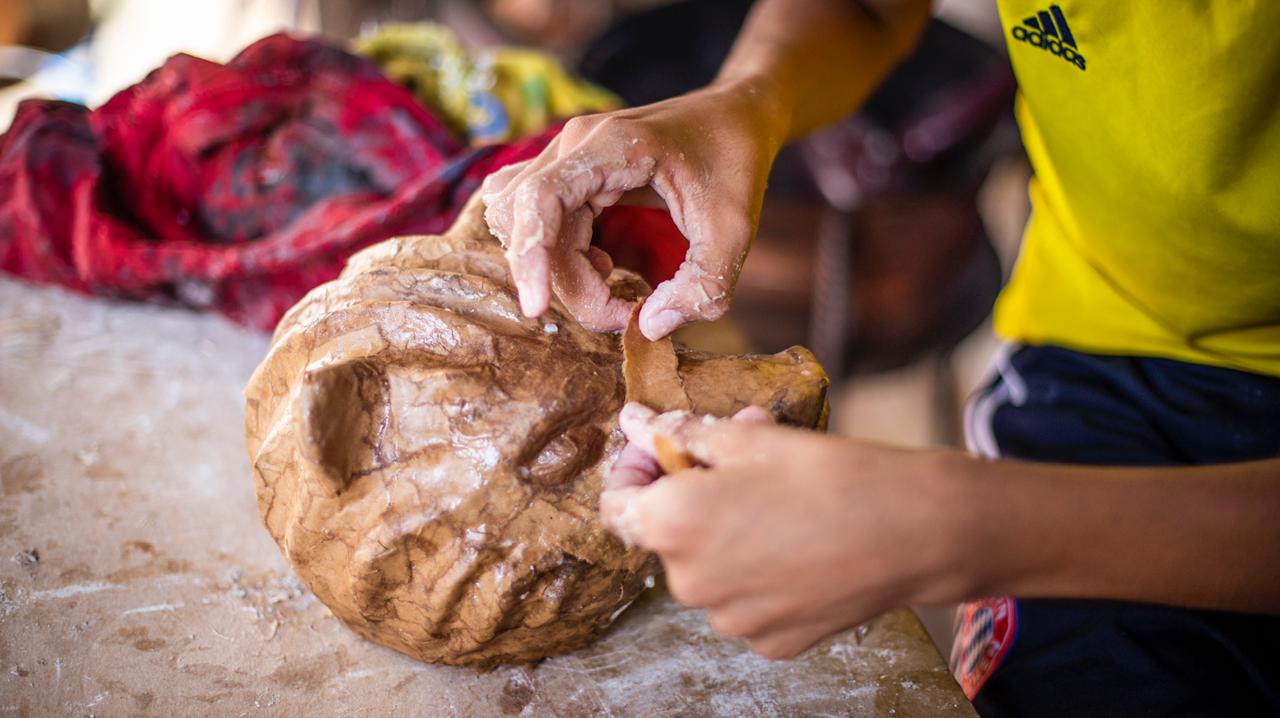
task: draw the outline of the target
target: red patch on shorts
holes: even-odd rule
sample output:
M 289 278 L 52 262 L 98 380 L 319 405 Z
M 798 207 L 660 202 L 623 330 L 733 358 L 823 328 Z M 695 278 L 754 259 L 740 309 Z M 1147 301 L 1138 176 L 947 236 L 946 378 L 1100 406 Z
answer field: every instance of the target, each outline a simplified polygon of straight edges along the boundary
M 960 608 L 950 664 L 953 674 L 970 700 L 974 699 L 982 687 L 1003 661 L 1016 638 L 1018 623 L 1018 609 L 1016 600 L 1009 597 L 998 597 L 965 603 Z

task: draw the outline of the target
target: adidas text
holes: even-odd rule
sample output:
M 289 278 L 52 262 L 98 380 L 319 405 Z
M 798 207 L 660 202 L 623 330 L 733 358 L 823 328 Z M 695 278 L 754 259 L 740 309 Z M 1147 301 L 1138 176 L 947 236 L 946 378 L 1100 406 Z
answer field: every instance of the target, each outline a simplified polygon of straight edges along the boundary
M 1022 25 L 1014 27 L 1011 32 L 1014 39 L 1044 50 L 1067 61 L 1083 71 L 1087 68 L 1085 58 L 1079 51 L 1074 35 L 1060 6 L 1053 4 L 1046 10 L 1042 10 L 1023 20 Z
M 1086 58 L 1073 49 L 1064 45 L 1058 40 L 1054 38 L 1045 38 L 1044 34 L 1038 31 L 1026 29 L 1020 26 L 1015 26 L 1012 32 L 1015 39 L 1047 51 L 1062 58 L 1082 70 L 1086 69 Z

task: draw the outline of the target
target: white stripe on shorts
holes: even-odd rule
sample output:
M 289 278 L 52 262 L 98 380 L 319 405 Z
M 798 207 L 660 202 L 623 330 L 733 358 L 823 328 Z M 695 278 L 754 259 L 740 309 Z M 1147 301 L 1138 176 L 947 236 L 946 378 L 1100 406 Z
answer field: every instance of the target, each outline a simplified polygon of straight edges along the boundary
M 1018 407 L 1025 403 L 1027 396 L 1026 383 L 1011 363 L 1011 356 L 1021 345 L 1003 343 L 994 355 L 984 383 L 988 387 L 972 397 L 966 409 L 965 418 L 966 446 L 971 454 L 992 459 L 1000 457 L 1000 450 L 994 434 L 992 422 L 995 411 L 1007 403 Z

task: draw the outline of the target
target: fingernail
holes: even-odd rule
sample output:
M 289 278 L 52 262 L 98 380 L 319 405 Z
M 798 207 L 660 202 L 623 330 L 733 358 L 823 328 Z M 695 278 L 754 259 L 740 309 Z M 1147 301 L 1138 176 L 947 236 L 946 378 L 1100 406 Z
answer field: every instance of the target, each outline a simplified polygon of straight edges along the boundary
M 773 415 L 766 410 L 756 405 L 750 405 L 745 407 L 732 416 L 732 420 L 743 423 L 760 424 L 765 424 L 774 423 Z
M 538 297 L 536 297 L 537 290 L 534 284 L 526 280 L 516 280 L 517 292 L 522 312 L 526 317 L 535 317 L 541 315 L 541 308 L 539 305 Z
M 652 477 L 647 476 L 644 472 L 638 469 L 627 467 L 623 468 L 615 467 L 606 474 L 603 484 L 606 491 L 632 487 L 637 487 L 646 485 L 652 481 Z
M 647 317 L 641 317 L 641 331 L 650 341 L 655 341 L 664 337 L 669 334 L 682 324 L 683 318 L 679 312 L 671 309 L 662 309 Z

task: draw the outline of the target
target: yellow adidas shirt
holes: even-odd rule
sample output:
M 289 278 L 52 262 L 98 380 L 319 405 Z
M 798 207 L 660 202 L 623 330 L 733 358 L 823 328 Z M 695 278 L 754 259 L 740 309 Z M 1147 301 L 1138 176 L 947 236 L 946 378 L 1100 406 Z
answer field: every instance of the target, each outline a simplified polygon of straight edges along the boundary
M 1280 376 L 1280 39 L 1280 1 L 1244 0 L 1158 2 L 1151 0 L 1062 0 L 1057 4 L 1015 0 L 999 0 L 1010 55 L 1020 86 L 1018 117 L 1035 175 L 1030 187 L 1032 214 L 1014 273 L 996 308 L 996 331 L 1007 339 L 1033 344 L 1053 344 L 1088 352 L 1166 357 Z

